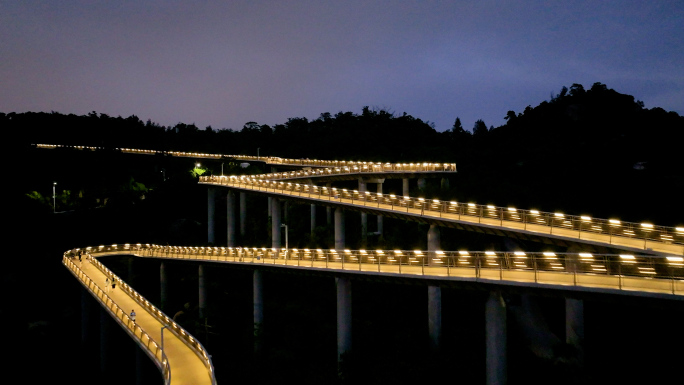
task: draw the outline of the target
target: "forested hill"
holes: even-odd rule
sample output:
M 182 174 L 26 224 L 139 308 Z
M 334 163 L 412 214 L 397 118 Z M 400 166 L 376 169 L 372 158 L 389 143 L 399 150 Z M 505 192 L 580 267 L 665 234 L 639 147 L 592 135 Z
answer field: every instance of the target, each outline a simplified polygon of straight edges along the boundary
M 263 155 L 328 159 L 353 159 L 395 161 L 455 161 L 459 163 L 475 161 L 491 164 L 537 162 L 553 163 L 569 161 L 588 165 L 610 163 L 640 164 L 645 167 L 678 167 L 682 165 L 682 157 L 678 156 L 684 136 L 684 118 L 673 112 L 667 112 L 660 108 L 647 109 L 630 95 L 621 94 L 596 82 L 588 91 L 578 84 L 562 88 L 559 94 L 533 108 L 529 106 L 522 112 L 507 111 L 505 126 L 487 128 L 485 123 L 478 120 L 470 131 L 464 129 L 458 117 L 453 128 L 444 132 L 437 132 L 430 123 L 406 114 L 397 115 L 364 107 L 360 115 L 350 112 L 322 113 L 318 119 L 290 118 L 286 123 L 270 126 L 248 121 L 241 130 L 204 128 L 200 129 L 193 124 L 179 123 L 172 127 L 165 127 L 150 121 L 144 122 L 135 116 L 124 118 L 94 112 L 82 116 L 53 113 L 0 113 L 0 119 L 5 133 L 19 138 L 21 144 L 41 143 L 96 146 L 113 148 L 120 147 L 233 154 L 256 154 L 256 148 Z

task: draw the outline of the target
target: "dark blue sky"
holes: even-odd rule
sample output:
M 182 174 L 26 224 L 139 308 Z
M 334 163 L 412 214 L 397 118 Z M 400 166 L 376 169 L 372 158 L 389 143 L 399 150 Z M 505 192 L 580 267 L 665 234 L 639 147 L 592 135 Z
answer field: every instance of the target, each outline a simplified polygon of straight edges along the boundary
M 535 106 L 563 87 L 579 82 L 587 88 L 596 81 L 643 101 L 648 108 L 657 106 L 684 114 L 684 1 L 584 1 L 562 2 L 534 1 L 236 1 L 0 1 L 0 112 L 49 111 L 83 114 L 93 111 L 115 116 L 136 115 L 168 126 L 180 122 L 206 127 L 240 129 L 248 120 L 271 125 L 284 122 L 291 117 L 317 118 L 322 112 L 352 111 L 359 114 L 363 105 L 408 114 L 434 123 L 438 131 L 449 129 L 458 115 L 467 130 L 480 118 L 488 125 L 501 125 L 508 110 L 522 111 L 527 105 Z

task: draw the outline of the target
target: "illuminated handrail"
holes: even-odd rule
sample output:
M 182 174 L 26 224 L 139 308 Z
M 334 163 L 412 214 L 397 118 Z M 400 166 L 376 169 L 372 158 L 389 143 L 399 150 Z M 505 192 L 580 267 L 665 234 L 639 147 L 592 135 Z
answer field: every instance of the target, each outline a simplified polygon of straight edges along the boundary
M 176 336 L 198 356 L 209 372 L 212 384 L 216 383 L 213 364 L 207 351 L 202 344 L 183 328 L 131 287 L 95 258 L 91 258 L 91 263 L 111 280 L 117 282 L 122 290 L 127 293 L 130 297 Z M 101 255 L 126 253 L 143 252 L 145 248 L 140 244 L 124 244 L 122 245 L 115 244 L 107 246 L 89 247 L 81 249 L 94 257 Z M 65 259 L 68 254 L 75 255 L 80 249 L 74 249 L 65 252 Z M 169 369 L 169 379 L 170 377 L 170 367 Z
M 263 161 L 269 164 L 310 167 L 347 168 L 359 167 L 360 169 L 367 168 L 374 170 L 368 172 L 414 172 L 418 171 L 445 172 L 456 172 L 456 163 L 398 163 L 394 164 L 390 163 L 357 161 L 344 161 L 328 160 L 306 159 L 297 159 L 274 157 L 263 157 L 243 155 L 233 155 L 190 152 L 136 149 L 126 148 L 115 148 L 122 153 L 156 155 L 168 155 L 180 157 L 186 157 L 212 159 L 219 159 L 230 158 L 238 160 L 253 161 Z M 89 150 L 93 151 L 103 149 L 102 147 L 86 146 L 77 146 L 42 144 L 35 144 L 39 148 L 53 149 L 56 148 L 72 148 L 82 150 Z
M 164 383 L 168 385 L 171 381 L 171 368 L 166 355 L 157 342 L 135 322 L 131 320 L 129 315 L 110 298 L 91 278 L 87 276 L 79 266 L 69 257 L 68 252 L 64 254 L 62 262 L 69 270 L 98 300 L 127 332 L 137 340 L 139 345 L 145 348 L 149 356 L 154 359 L 155 364 L 160 370 L 164 379 Z M 115 280 L 121 282 L 119 278 L 115 275 L 111 273 L 110 277 Z M 92 260 L 93 264 L 99 264 L 99 261 Z
M 625 293 L 648 292 L 684 296 L 684 257 L 674 256 L 667 257 L 644 255 L 540 252 L 461 251 L 389 250 L 281 249 L 250 247 L 205 247 L 147 245 L 137 245 L 134 252 L 141 257 L 277 266 L 338 270 L 367 273 L 394 274 L 435 279 L 467 278 L 485 282 L 494 281 L 557 285 L 581 288 L 615 289 Z M 120 254 L 133 252 L 119 247 L 113 251 Z
M 606 243 L 634 248 L 659 250 L 684 255 L 684 227 L 669 227 L 643 223 L 622 222 L 616 219 L 603 219 L 546 212 L 488 205 L 412 197 L 325 187 L 289 182 L 261 180 L 247 176 L 201 176 L 199 182 L 310 198 L 360 206 L 371 207 L 414 215 L 447 219 L 473 224 L 573 238 L 585 241 Z

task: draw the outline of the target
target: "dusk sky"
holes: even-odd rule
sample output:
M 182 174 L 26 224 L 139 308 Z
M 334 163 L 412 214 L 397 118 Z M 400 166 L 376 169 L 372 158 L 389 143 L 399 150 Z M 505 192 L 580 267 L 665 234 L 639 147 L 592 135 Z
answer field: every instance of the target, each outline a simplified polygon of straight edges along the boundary
M 386 109 L 399 115 L 404 112 L 434 124 L 438 131 L 450 129 L 457 115 L 467 130 L 480 118 L 488 125 L 501 125 L 508 110 L 520 112 L 528 105 L 536 105 L 576 82 L 588 88 L 596 81 L 643 101 L 647 108 L 658 107 L 684 114 L 684 1 L 583 1 L 561 2 L 537 1 L 254 1 L 62 1 L 0 0 L 0 112 L 52 111 L 82 115 L 94 111 L 112 116 L 135 116 L 167 126 L 182 122 L 204 127 L 241 129 L 248 120 L 270 125 L 285 123 L 291 117 L 317 118 L 322 112 L 360 111 L 363 106 Z

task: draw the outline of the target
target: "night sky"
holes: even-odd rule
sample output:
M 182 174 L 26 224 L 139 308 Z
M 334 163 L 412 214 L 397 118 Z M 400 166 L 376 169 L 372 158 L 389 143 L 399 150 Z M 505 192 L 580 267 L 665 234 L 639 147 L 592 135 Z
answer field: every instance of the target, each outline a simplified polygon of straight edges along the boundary
M 362 106 L 408 114 L 433 123 L 438 131 L 450 129 L 457 115 L 467 130 L 480 118 L 488 125 L 501 125 L 508 110 L 520 112 L 528 105 L 534 106 L 576 82 L 588 88 L 596 81 L 643 101 L 647 108 L 658 107 L 684 114 L 684 1 L 584 1 L 562 2 L 534 1 L 518 2 L 496 1 L 150 1 L 0 1 L 0 112 L 53 111 L 82 115 L 94 111 L 114 116 L 136 115 L 167 126 L 182 122 L 204 127 L 241 129 L 248 120 L 270 125 L 285 123 L 291 117 L 317 118 L 322 112 L 361 111 Z

